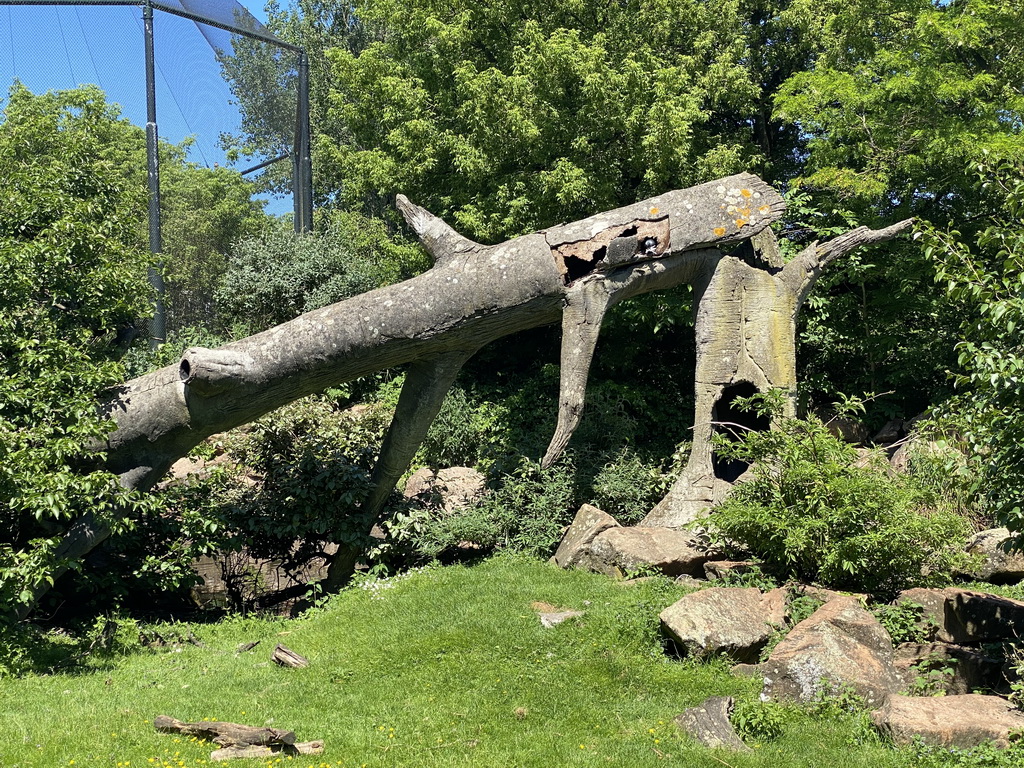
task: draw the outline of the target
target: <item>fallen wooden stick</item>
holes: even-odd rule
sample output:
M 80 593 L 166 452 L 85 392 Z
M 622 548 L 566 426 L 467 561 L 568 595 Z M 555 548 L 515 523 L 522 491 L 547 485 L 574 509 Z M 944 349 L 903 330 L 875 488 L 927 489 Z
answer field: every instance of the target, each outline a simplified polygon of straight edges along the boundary
M 321 754 L 324 750 L 324 743 L 321 739 L 316 741 L 296 743 L 291 745 L 263 746 L 232 746 L 216 750 L 211 753 L 211 760 L 218 761 L 241 758 L 257 758 L 272 757 L 278 755 L 310 755 Z
M 161 732 L 181 734 L 209 740 L 223 747 L 246 746 L 254 745 L 259 746 L 286 746 L 295 744 L 295 732 L 266 727 L 260 728 L 234 723 L 217 721 L 186 723 L 165 715 L 161 715 L 154 719 L 154 727 Z
M 283 645 L 277 644 L 271 656 L 271 660 L 279 665 L 292 668 L 302 668 L 308 666 L 309 662 L 306 658 L 295 652 Z

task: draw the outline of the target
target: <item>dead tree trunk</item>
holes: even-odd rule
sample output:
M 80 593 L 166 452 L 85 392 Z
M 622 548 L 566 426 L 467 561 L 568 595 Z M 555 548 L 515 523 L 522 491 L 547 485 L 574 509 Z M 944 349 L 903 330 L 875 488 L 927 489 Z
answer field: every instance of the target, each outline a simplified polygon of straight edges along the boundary
M 860 246 L 889 240 L 912 227 L 911 219 L 881 230 L 860 227 L 824 244 L 813 243 L 784 267 L 773 232 L 767 229 L 727 256 L 717 252 L 706 259 L 701 277 L 695 285 L 696 339 L 695 412 L 692 447 L 686 467 L 666 496 L 640 524 L 648 526 L 683 527 L 706 514 L 707 509 L 723 499 L 731 486 L 730 468 L 717 465 L 713 459 L 711 438 L 718 423 L 736 420 L 724 417 L 734 398 L 779 388 L 788 394 L 786 416 L 795 416 L 796 359 L 795 346 L 797 317 L 804 301 L 825 267 Z
M 467 240 L 438 219 L 400 196 L 398 205 L 436 263 L 426 274 L 306 314 L 260 334 L 215 349 L 189 348 L 178 363 L 125 383 L 105 403 L 103 411 L 117 423 L 105 446 L 105 464 L 127 488 L 148 489 L 181 457 L 211 434 L 242 425 L 297 398 L 384 369 L 412 363 L 373 478 L 374 487 L 363 508 L 374 518 L 418 447 L 462 364 L 493 339 L 562 320 L 562 367 L 558 425 L 543 462 L 550 465 L 563 450 L 580 419 L 589 367 L 604 311 L 625 298 L 690 282 L 703 286 L 698 318 L 698 423 L 709 422 L 720 387 L 742 378 L 758 386 L 792 383 L 793 323 L 801 298 L 828 260 L 819 246 L 776 274 L 747 265 L 715 248 L 757 236 L 782 215 L 784 200 L 755 175 L 739 174 L 487 247 Z M 109 536 L 107 525 L 87 515 L 70 527 L 54 558 L 59 562 L 73 563 Z M 329 585 L 341 584 L 354 567 L 356 552 L 343 549 L 330 567 Z M 688 475 L 702 480 L 706 445 L 702 436 Z M 768 301 L 763 307 L 735 297 L 735 280 Z M 734 362 L 721 368 L 714 355 L 727 353 Z M 790 356 L 776 365 L 772 357 L 784 350 Z

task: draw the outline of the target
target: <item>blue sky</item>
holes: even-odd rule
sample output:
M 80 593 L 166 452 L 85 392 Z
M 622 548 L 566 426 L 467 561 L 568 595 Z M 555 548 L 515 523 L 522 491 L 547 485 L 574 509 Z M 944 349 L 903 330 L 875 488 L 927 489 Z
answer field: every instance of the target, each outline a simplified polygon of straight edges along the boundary
M 120 105 L 123 115 L 138 125 L 145 125 L 144 45 L 141 6 L 18 6 L 0 5 L 0 98 L 4 98 L 15 77 L 35 92 L 71 88 L 84 83 L 98 84 L 107 93 L 108 100 Z M 157 58 L 157 103 L 160 138 L 176 143 L 189 136 L 196 137 L 189 159 L 202 165 L 227 164 L 218 142 L 221 133 L 237 131 L 238 116 L 209 45 L 192 22 L 157 10 L 154 23 Z M 259 21 L 266 21 L 262 0 L 240 0 Z M 290 210 L 290 200 L 272 205 L 272 212 L 281 213 Z

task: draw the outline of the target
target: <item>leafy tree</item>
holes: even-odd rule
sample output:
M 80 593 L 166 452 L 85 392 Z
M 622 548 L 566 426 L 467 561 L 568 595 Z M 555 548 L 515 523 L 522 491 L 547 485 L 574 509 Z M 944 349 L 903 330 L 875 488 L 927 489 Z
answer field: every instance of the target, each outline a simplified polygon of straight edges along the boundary
M 761 144 L 750 116 L 762 114 L 763 55 L 751 53 L 762 29 L 753 21 L 764 2 L 742 11 L 730 1 L 677 0 L 599 7 L 560 2 L 542 8 L 526 3 L 405 3 L 394 0 L 368 0 L 357 6 L 360 19 L 378 35 L 358 54 L 338 47 L 328 52 L 335 84 L 327 119 L 336 128 L 318 141 L 321 170 L 340 187 L 339 202 L 379 213 L 399 190 L 448 217 L 468 235 L 491 241 L 629 202 L 650 194 L 767 164 L 770 143 Z
M 163 258 L 166 270 L 168 325 L 172 331 L 187 325 L 214 325 L 216 318 L 214 291 L 228 264 L 228 253 L 235 242 L 247 237 L 254 237 L 269 226 L 269 218 L 262 211 L 262 202 L 253 198 L 254 185 L 232 170 L 223 167 L 205 168 L 186 161 L 186 146 L 163 145 L 161 163 L 161 215 Z
M 1020 84 L 1024 69 L 1024 55 L 1018 43 L 1024 19 L 1024 7 L 1013 0 L 894 0 L 882 14 L 874 3 L 798 0 L 786 16 L 798 33 L 814 37 L 817 54 L 813 66 L 792 76 L 781 87 L 776 97 L 777 116 L 796 126 L 809 137 L 802 184 L 830 191 L 863 214 L 867 212 L 892 217 L 915 215 L 942 220 L 949 216 L 977 214 L 978 195 L 966 168 L 989 154 L 999 159 L 1014 160 L 1024 156 L 1024 138 L 1019 131 L 1024 99 Z
M 970 241 L 990 209 L 964 168 L 987 157 L 1019 161 L 1024 155 L 1024 139 L 1020 131 L 1024 100 L 1020 87 L 1024 61 L 1018 42 L 1024 9 L 1011 0 L 895 0 L 881 13 L 876 3 L 797 0 L 783 14 L 785 23 L 815 50 L 813 65 L 788 77 L 775 95 L 776 116 L 806 136 L 804 166 L 795 184 L 801 191 L 796 208 L 814 208 L 812 230 L 853 222 L 873 224 L 914 215 L 941 226 L 954 219 Z M 804 377 L 813 393 L 896 390 L 895 395 L 872 405 L 878 422 L 894 414 L 913 415 L 950 392 L 944 373 L 956 364 L 954 348 L 959 335 L 963 308 L 934 285 L 935 266 L 916 243 L 903 243 L 864 259 L 850 259 L 822 281 L 804 314 L 803 348 Z
M 960 438 L 976 478 L 975 489 L 998 521 L 1016 532 L 1024 531 L 1024 344 L 1020 330 L 1024 324 L 1024 166 L 1004 163 L 977 165 L 981 193 L 996 212 L 971 244 L 957 232 L 926 228 L 923 234 L 927 252 L 937 260 L 936 278 L 962 310 L 962 340 L 957 346 L 958 358 L 954 372 L 958 393 L 940 408 L 947 437 Z
M 95 87 L 35 96 L 17 84 L 11 91 L 0 125 L 0 176 L 5 180 L 0 196 L 0 476 L 0 600 L 8 607 L 27 602 L 34 587 L 51 579 L 55 549 L 67 524 L 87 513 L 120 525 L 146 502 L 120 488 L 113 474 L 92 470 L 94 451 L 109 427 L 95 409 L 99 392 L 121 379 L 121 368 L 112 360 L 117 332 L 148 312 L 152 299 L 146 276 L 149 255 L 138 246 L 136 225 L 145 212 L 144 188 L 127 180 L 122 168 L 134 149 L 123 141 L 129 127 Z

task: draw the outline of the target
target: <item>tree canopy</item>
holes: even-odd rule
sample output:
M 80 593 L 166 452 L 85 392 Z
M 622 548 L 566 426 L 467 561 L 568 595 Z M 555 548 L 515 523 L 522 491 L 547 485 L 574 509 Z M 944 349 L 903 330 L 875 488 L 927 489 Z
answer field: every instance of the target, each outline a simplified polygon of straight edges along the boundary
M 11 92 L 0 126 L 0 176 L 5 180 L 0 195 L 0 305 L 0 508 L 4 520 L 0 537 L 0 599 L 9 604 L 28 600 L 28 590 L 48 576 L 54 564 L 49 556 L 65 526 L 89 511 L 115 524 L 143 501 L 124 491 L 109 472 L 89 471 L 89 451 L 108 429 L 95 410 L 99 391 L 118 382 L 123 372 L 112 355 L 118 331 L 149 313 L 152 297 L 145 275 L 150 256 L 139 244 L 137 233 L 145 211 L 145 187 L 131 183 L 122 170 L 135 147 L 124 139 L 138 130 L 120 118 L 96 88 L 35 96 L 18 85 Z

